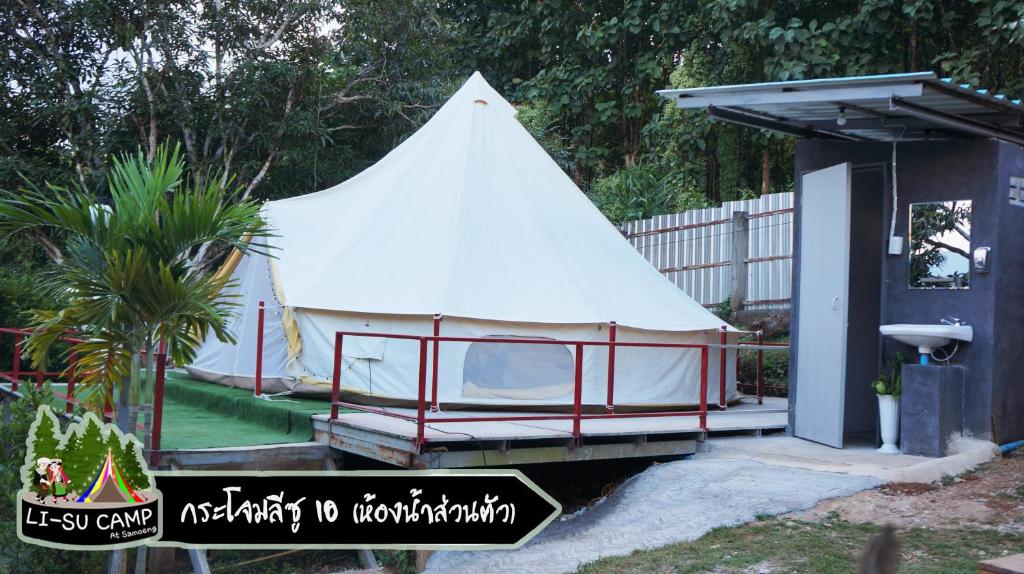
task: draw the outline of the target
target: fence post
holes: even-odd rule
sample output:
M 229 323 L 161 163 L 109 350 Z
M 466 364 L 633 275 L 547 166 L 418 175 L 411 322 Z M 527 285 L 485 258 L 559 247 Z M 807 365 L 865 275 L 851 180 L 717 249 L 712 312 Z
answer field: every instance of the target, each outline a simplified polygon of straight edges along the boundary
M 606 405 L 606 411 L 609 413 L 614 413 L 614 384 L 615 370 L 616 336 L 617 324 L 614 320 L 609 323 L 609 337 L 608 358 L 607 392 Z
M 338 403 L 340 399 L 340 388 L 342 365 L 343 335 L 336 332 L 334 347 L 334 360 L 332 380 L 331 401 L 331 420 L 338 418 Z
M 582 442 L 581 433 L 581 404 L 582 382 L 583 348 L 583 344 L 576 344 L 575 348 L 576 352 L 575 362 L 574 385 L 573 435 L 575 446 L 580 446 Z
M 699 420 L 701 429 L 707 432 L 707 404 L 709 354 L 707 344 L 701 347 L 701 366 L 700 389 L 700 409 Z
M 22 337 L 20 333 L 16 333 L 14 336 L 13 357 L 13 374 L 12 391 L 16 392 L 18 388 L 18 382 L 20 379 L 21 345 L 20 345 Z
M 749 214 L 745 211 L 735 211 L 732 215 L 732 230 L 731 271 L 730 300 L 731 306 L 734 311 L 739 311 L 743 309 L 747 290 L 747 272 L 746 267 L 749 250 Z
M 427 338 L 421 337 L 419 340 L 420 345 L 419 352 L 419 366 L 418 389 L 417 414 L 417 436 L 416 443 L 417 447 L 421 447 L 425 441 L 425 434 L 424 429 L 425 425 L 426 377 L 427 345 Z
M 756 362 L 756 388 L 757 400 L 759 405 L 763 404 L 763 350 L 762 346 L 763 342 L 763 330 L 758 330 L 756 334 L 758 347 Z
M 432 380 L 431 385 L 432 389 L 431 398 L 431 412 L 436 412 L 439 410 L 438 403 L 438 380 L 439 340 L 433 339 L 432 376 Z M 441 313 L 433 315 L 433 337 L 440 337 L 440 324 L 442 317 Z
M 723 410 L 727 409 L 726 386 L 726 373 L 727 369 L 726 352 L 725 346 L 728 344 L 727 333 L 727 326 L 723 325 L 720 331 L 720 360 L 719 408 Z
M 75 373 L 77 362 L 77 353 L 72 352 L 69 356 L 69 362 L 67 379 L 66 398 L 66 405 L 65 412 L 70 415 L 73 411 L 73 399 L 76 380 Z
M 257 344 L 256 355 L 255 378 L 254 392 L 257 397 L 262 396 L 262 363 L 264 331 L 265 315 L 265 302 L 261 299 L 258 304 Z
M 159 466 L 159 453 L 161 446 L 162 420 L 165 383 L 166 351 L 166 344 L 162 340 L 159 345 L 159 350 L 155 356 L 156 362 L 155 384 L 154 391 L 154 401 L 151 443 L 151 463 L 155 466 Z

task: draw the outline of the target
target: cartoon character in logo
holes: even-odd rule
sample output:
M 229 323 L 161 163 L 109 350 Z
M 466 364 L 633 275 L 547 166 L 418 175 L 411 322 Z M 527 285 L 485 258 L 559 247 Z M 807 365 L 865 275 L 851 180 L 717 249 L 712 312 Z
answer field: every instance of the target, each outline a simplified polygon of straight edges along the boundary
M 62 502 L 66 502 L 69 494 L 68 489 L 71 482 L 63 469 L 63 463 L 61 459 L 52 459 L 48 466 L 49 484 L 50 492 L 54 502 L 56 503 L 58 498 L 62 498 Z
M 41 504 L 45 504 L 45 499 L 48 493 L 50 483 L 48 470 L 51 459 L 43 457 L 38 459 L 35 469 L 35 476 L 34 481 L 38 486 L 38 492 L 35 500 Z

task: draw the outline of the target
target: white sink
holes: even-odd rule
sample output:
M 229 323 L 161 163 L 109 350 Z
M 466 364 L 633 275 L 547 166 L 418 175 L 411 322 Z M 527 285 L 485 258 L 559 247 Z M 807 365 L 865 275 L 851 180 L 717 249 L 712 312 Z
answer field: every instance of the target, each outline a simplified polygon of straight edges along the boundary
M 973 339 L 973 330 L 971 326 L 965 325 L 925 324 L 894 324 L 880 326 L 880 333 L 894 338 L 904 343 L 918 347 L 919 353 L 924 354 L 930 354 L 934 349 L 942 347 L 954 340 L 969 342 Z

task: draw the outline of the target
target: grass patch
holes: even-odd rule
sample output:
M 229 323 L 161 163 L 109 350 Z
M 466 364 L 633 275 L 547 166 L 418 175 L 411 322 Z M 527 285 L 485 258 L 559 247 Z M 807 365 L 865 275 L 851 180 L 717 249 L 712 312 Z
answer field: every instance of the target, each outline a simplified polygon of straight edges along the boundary
M 649 551 L 638 551 L 628 556 L 607 558 L 580 567 L 580 573 L 697 573 L 708 572 L 725 573 L 751 571 L 819 573 L 823 574 L 856 572 L 858 559 L 871 537 L 879 532 L 880 526 L 835 520 L 813 523 L 782 519 L 770 519 L 735 527 L 715 528 L 697 541 L 675 544 Z M 902 543 L 900 573 L 952 574 L 977 572 L 977 561 L 1019 551 L 1024 543 L 1024 536 L 1016 536 L 988 530 L 938 530 L 912 529 L 898 531 L 897 536 Z

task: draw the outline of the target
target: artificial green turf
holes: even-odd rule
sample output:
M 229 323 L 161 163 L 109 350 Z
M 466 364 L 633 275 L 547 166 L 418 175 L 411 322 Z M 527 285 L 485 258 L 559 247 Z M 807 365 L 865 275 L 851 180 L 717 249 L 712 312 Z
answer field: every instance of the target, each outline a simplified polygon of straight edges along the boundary
M 166 381 L 161 449 L 169 449 L 244 446 L 309 441 L 312 437 L 311 414 L 329 412 L 329 402 L 283 396 L 270 399 L 255 398 L 251 391 L 192 380 L 179 373 L 168 373 Z

